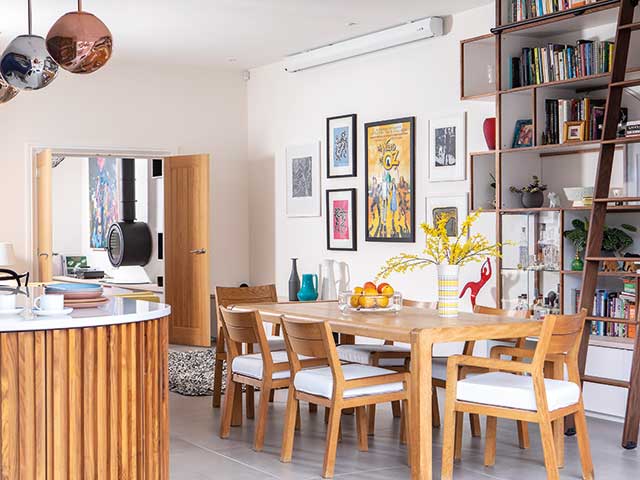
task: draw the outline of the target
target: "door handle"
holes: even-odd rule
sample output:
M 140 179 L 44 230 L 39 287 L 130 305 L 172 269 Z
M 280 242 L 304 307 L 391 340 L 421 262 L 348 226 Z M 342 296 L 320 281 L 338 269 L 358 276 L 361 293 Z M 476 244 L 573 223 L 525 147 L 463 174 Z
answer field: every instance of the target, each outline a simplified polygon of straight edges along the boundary
M 206 253 L 206 249 L 202 248 L 203 249 L 199 249 L 191 250 L 190 253 L 196 255 L 201 255 Z

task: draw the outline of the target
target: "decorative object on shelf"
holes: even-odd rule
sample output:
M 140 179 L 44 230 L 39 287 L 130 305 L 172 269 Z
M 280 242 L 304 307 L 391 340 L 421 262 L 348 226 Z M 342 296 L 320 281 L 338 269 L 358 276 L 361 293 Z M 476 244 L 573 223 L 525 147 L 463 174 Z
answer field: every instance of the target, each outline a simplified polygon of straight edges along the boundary
M 120 220 L 117 166 L 115 158 L 97 157 L 90 157 L 89 162 L 89 196 L 90 218 L 90 249 L 106 249 L 108 241 L 107 236 L 109 227 Z
M 496 117 L 492 117 L 484 120 L 483 125 L 483 131 L 488 150 L 492 151 L 496 149 Z
M 327 140 L 326 144 L 327 152 L 327 178 L 352 177 L 357 175 L 357 114 L 327 118 Z
M 622 256 L 623 251 L 633 244 L 633 238 L 626 232 L 637 232 L 637 227 L 629 224 L 621 224 L 620 227 L 614 227 L 604 226 L 601 250 L 608 253 L 618 256 Z M 575 248 L 577 253 L 585 251 L 588 235 L 589 225 L 589 221 L 586 217 L 584 220 L 579 219 L 575 219 L 571 222 L 574 229 L 564 231 L 564 237 L 571 241 Z
M 589 186 L 585 187 L 568 187 L 562 188 L 568 201 L 571 201 L 573 207 L 582 207 L 592 203 L 590 200 L 593 198 L 593 194 L 594 186 Z
M 318 282 L 319 286 L 319 300 L 338 300 L 338 295 L 337 284 L 335 278 L 335 260 L 331 259 L 325 259 L 319 266 L 319 278 Z
M 549 203 L 549 207 L 552 208 L 558 208 L 560 207 L 560 203 L 558 194 L 554 192 L 549 192 L 548 195 Z
M 533 129 L 533 123 L 531 119 L 523 119 L 521 120 L 517 120 L 514 131 L 514 135 L 512 144 L 512 148 L 524 148 L 533 146 L 533 136 L 534 138 Z
M 615 187 L 610 189 L 610 198 L 618 198 L 623 197 L 623 188 L 617 187 Z M 614 203 L 615 206 L 620 206 L 624 205 L 624 202 L 620 201 Z
M 437 225 L 439 218 L 443 215 L 447 215 L 448 219 L 446 226 L 447 233 L 449 237 L 458 237 L 462 227 L 462 223 L 468 214 L 468 194 L 464 193 L 459 195 L 433 195 L 426 197 L 425 203 L 426 211 L 425 219 L 427 223 L 433 226 Z
M 289 291 L 289 301 L 298 301 L 297 295 L 300 288 L 300 278 L 298 272 L 297 266 L 298 258 L 291 258 L 292 264 L 291 271 L 288 283 Z
M 16 37 L 6 48 L 0 60 L 0 74 L 8 84 L 20 90 L 36 90 L 46 87 L 55 79 L 58 71 L 58 65 L 47 51 L 44 38 L 32 34 L 32 17 L 31 0 L 27 0 L 28 14 L 28 34 Z
M 366 241 L 414 243 L 415 236 L 415 117 L 396 119 L 365 124 L 365 147 L 366 157 L 365 161 L 366 221 Z
M 583 260 L 580 256 L 580 252 L 577 251 L 575 256 L 571 263 L 571 270 L 574 271 L 583 271 L 584 267 L 584 262 Z
M 316 217 L 321 215 L 320 184 L 320 142 L 287 147 L 286 152 L 287 198 L 286 206 L 288 217 Z
M 605 272 L 617 272 L 619 269 L 619 265 L 618 261 L 614 260 L 607 260 L 603 262 L 602 271 Z
M 494 209 L 496 208 L 496 186 L 497 184 L 495 176 L 493 173 L 489 173 L 490 181 L 489 185 L 493 191 L 493 194 L 492 199 L 489 203 L 491 208 Z
M 78 0 L 78 7 L 76 12 L 69 12 L 58 19 L 51 28 L 46 39 L 46 46 L 53 59 L 64 69 L 72 73 L 86 74 L 94 72 L 106 64 L 111 57 L 113 41 L 111 33 L 105 24 L 93 14 L 83 11 L 82 6 L 82 0 Z
M 564 123 L 564 143 L 581 142 L 585 140 L 585 121 L 568 121 Z
M 425 248 L 420 254 L 410 253 L 402 253 L 388 259 L 377 275 L 378 278 L 387 278 L 393 273 L 405 273 L 424 268 L 430 265 L 436 265 L 438 269 L 439 295 L 439 314 L 444 317 L 458 316 L 458 279 L 459 267 L 472 262 L 479 262 L 489 257 L 501 257 L 502 244 L 498 243 L 491 244 L 484 235 L 480 234 L 469 235 L 473 225 L 478 219 L 482 211 L 478 210 L 467 217 L 463 222 L 457 237 L 453 238 L 448 237 L 447 225 L 450 219 L 447 214 L 440 215 L 435 226 L 424 223 L 420 226 L 425 234 Z
M 625 129 L 625 136 L 628 137 L 632 137 L 640 135 L 640 120 L 635 120 L 631 121 L 631 120 L 626 122 Z
M 476 305 L 476 300 L 477 296 L 480 291 L 491 278 L 492 274 L 491 260 L 487 257 L 485 261 L 481 267 L 480 273 L 481 275 L 479 281 L 474 282 L 472 281 L 468 282 L 463 288 L 459 296 L 460 300 L 465 295 L 467 291 L 470 291 L 470 300 L 473 309 Z
M 19 92 L 19 90 L 5 82 L 1 75 L 0 77 L 0 104 L 6 103 L 15 97 Z
M 429 181 L 435 182 L 442 181 L 458 181 L 466 179 L 466 111 L 458 114 L 436 119 L 430 121 L 430 147 L 429 170 Z
M 353 251 L 357 250 L 357 221 L 356 188 L 349 189 L 326 190 L 326 214 L 327 250 L 336 250 Z
M 533 181 L 528 185 L 521 187 L 517 187 L 511 186 L 509 190 L 513 193 L 521 194 L 521 203 L 524 208 L 540 208 L 544 203 L 544 196 L 543 192 L 547 190 L 547 184 L 542 184 L 539 177 L 535 175 L 532 176 Z
M 318 274 L 302 274 L 302 280 L 301 287 L 297 295 L 298 301 L 316 301 L 318 298 Z

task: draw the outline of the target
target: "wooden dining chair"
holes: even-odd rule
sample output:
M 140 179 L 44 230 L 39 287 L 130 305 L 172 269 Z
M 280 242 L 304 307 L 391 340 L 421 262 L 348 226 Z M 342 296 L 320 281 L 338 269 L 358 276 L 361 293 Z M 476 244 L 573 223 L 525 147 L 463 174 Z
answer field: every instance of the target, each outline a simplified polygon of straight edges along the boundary
M 393 370 L 362 364 L 341 364 L 329 323 L 290 318 L 285 316 L 282 320 L 283 333 L 290 361 L 293 380 L 288 394 L 281 454 L 281 462 L 291 462 L 295 434 L 294 430 L 299 401 L 303 400 L 327 407 L 330 410 L 323 467 L 323 478 L 333 477 L 342 410 L 355 408 L 359 450 L 368 451 L 366 406 L 393 401 L 401 401 L 403 406 L 403 422 L 409 422 L 408 395 L 410 376 L 408 372 L 397 372 Z M 298 356 L 312 357 L 323 363 L 325 367 L 305 368 Z
M 220 307 L 250 303 L 256 304 L 263 303 L 276 303 L 278 299 L 275 284 L 249 287 L 217 287 L 215 296 L 218 318 L 221 318 Z M 214 379 L 212 405 L 217 409 L 221 404 L 223 372 L 223 363 L 228 359 L 225 350 L 224 332 L 219 321 L 218 323 L 216 342 L 216 352 L 214 366 Z M 279 334 L 279 326 L 274 324 L 272 327 L 271 334 L 267 336 L 267 341 L 272 351 L 285 349 L 284 340 Z M 252 396 L 247 395 L 248 406 L 247 411 L 250 419 L 253 415 L 253 409 Z M 253 345 L 246 347 L 248 353 L 252 353 Z
M 442 468 L 442 480 L 452 480 L 453 474 L 455 435 L 457 412 L 474 413 L 487 416 L 487 446 L 485 452 L 485 466 L 491 466 L 495 464 L 496 422 L 497 417 L 539 423 L 547 477 L 551 480 L 559 480 L 558 449 L 564 441 L 562 427 L 562 418 L 574 413 L 583 479 L 594 479 L 594 474 L 581 389 L 581 381 L 578 366 L 578 354 L 587 311 L 583 309 L 579 315 L 547 315 L 544 319 L 537 346 L 532 356 L 530 350 L 508 347 L 499 347 L 493 350 L 492 358 L 482 358 L 463 355 L 451 356 L 448 362 L 447 388 Z M 544 378 L 545 364 L 551 360 L 565 364 L 568 372 L 568 380 L 563 379 L 564 373 L 562 368 L 555 379 Z M 460 369 L 466 367 L 487 368 L 490 372 L 459 380 Z M 501 355 L 521 357 L 531 356 L 532 363 L 511 360 L 500 360 Z

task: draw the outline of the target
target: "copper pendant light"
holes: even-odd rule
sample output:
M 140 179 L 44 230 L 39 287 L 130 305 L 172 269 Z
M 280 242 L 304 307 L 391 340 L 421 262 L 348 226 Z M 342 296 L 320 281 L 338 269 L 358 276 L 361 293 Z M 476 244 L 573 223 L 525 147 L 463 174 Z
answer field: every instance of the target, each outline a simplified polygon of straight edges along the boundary
M 0 104 L 6 103 L 12 99 L 17 95 L 19 91 L 15 88 L 4 81 L 4 80 L 0 75 Z
M 105 65 L 112 55 L 112 35 L 106 25 L 98 18 L 90 13 L 82 11 L 82 0 L 78 0 L 78 11 L 68 13 L 59 18 L 51 28 L 47 36 L 46 45 L 50 54 L 61 67 L 70 72 L 83 74 L 92 73 Z
M 28 0 L 28 35 L 21 35 L 15 38 L 7 47 L 0 60 L 0 74 L 9 85 L 21 90 L 37 90 L 47 86 L 55 79 L 58 69 L 58 65 L 49 55 L 46 48 L 44 38 L 32 34 L 32 21 L 31 0 Z

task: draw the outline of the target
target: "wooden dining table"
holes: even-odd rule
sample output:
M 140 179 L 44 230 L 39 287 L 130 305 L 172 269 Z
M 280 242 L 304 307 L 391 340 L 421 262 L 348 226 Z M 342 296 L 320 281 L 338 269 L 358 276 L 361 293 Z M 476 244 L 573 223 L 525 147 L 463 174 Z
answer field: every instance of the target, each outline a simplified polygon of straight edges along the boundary
M 313 321 L 327 321 L 335 333 L 350 336 L 359 336 L 407 343 L 411 345 L 410 425 L 409 434 L 411 457 L 411 479 L 431 480 L 433 475 L 432 428 L 432 350 L 434 344 L 440 343 L 538 336 L 541 329 L 542 321 L 462 312 L 456 318 L 441 318 L 436 310 L 406 307 L 398 312 L 363 312 L 353 311 L 341 312 L 336 302 L 296 302 L 292 303 L 248 304 L 234 308 L 258 310 L 265 322 L 279 323 L 282 316 Z

